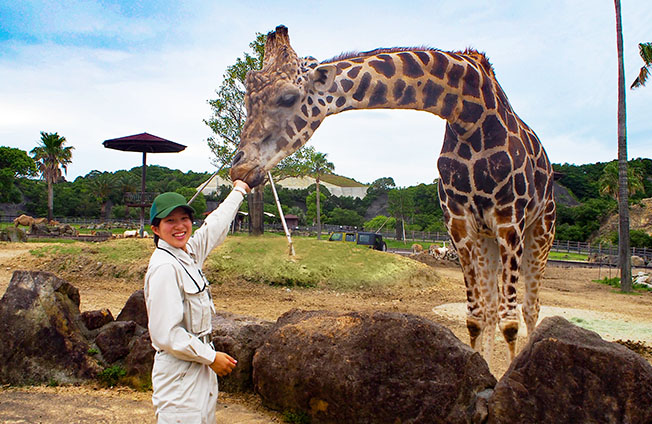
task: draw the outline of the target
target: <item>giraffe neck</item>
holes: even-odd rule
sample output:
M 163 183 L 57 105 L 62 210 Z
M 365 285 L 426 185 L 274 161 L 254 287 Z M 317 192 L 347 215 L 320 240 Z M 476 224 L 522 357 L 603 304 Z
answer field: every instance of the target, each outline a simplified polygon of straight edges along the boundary
M 338 70 L 333 84 L 328 91 L 321 93 L 314 93 L 307 103 L 325 107 L 324 117 L 352 109 L 410 109 L 430 112 L 446 120 L 460 133 L 465 133 L 473 129 L 481 120 L 486 109 L 495 109 L 502 99 L 508 105 L 499 87 L 494 81 L 492 68 L 481 54 L 468 55 L 432 50 L 401 50 L 399 51 L 382 51 L 376 54 L 337 59 L 331 62 Z

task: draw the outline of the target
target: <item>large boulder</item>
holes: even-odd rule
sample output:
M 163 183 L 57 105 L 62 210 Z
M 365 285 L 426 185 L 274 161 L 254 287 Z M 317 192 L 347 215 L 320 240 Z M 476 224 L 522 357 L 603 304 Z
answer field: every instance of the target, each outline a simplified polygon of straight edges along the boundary
M 27 241 L 27 236 L 24 230 L 20 228 L 14 227 L 7 227 L 4 229 L 0 230 L 0 241 L 19 242 L 23 242 Z
M 148 318 L 144 296 L 144 292 L 142 289 L 136 291 L 130 296 L 115 321 L 133 321 L 142 327 L 147 328 L 148 326 Z
M 137 335 L 136 332 L 138 327 L 136 323 L 132 321 L 114 321 L 102 327 L 94 341 L 99 348 L 106 363 L 112 363 L 127 356 L 129 353 L 133 337 L 141 334 L 145 331 L 140 327 L 141 331 Z
M 156 353 L 151 344 L 151 341 L 148 330 L 133 340 L 129 352 L 124 361 L 126 372 L 126 376 L 124 381 L 132 387 L 142 390 L 151 388 L 151 375 L 155 353 Z
M 114 321 L 113 315 L 108 308 L 103 308 L 99 310 L 87 311 L 81 313 L 81 318 L 85 325 L 88 330 L 94 330 L 99 328 L 109 323 Z
M 251 391 L 253 387 L 252 378 L 252 362 L 256 349 L 260 347 L 273 327 L 275 323 L 256 318 L 233 314 L 226 311 L 218 311 L 212 319 L 212 337 L 214 346 L 217 351 L 225 352 L 237 359 L 238 363 L 231 374 L 220 379 L 220 391 L 233 392 Z
M 606 342 L 596 333 L 576 326 L 561 317 L 550 317 L 542 321 L 527 344 L 515 359 L 496 387 L 489 404 L 489 423 L 652 423 L 652 367 L 645 359 L 620 344 Z
M 455 423 L 481 422 L 486 416 L 486 400 L 496 382 L 483 358 L 459 340 L 445 327 L 424 318 L 412 315 L 386 312 L 356 312 L 341 314 L 325 311 L 301 311 L 293 310 L 280 318 L 277 327 L 256 352 L 253 363 L 254 386 L 266 405 L 275 409 L 299 411 L 309 414 L 315 422 L 338 423 Z
M 0 332 L 2 339 L 0 346 L 0 382 L 4 384 L 29 384 L 54 381 L 65 383 L 72 383 L 95 377 L 100 368 L 94 359 L 88 355 L 89 344 L 84 337 L 85 327 L 80 318 L 79 304 L 80 300 L 78 290 L 67 282 L 48 272 L 24 271 L 15 271 L 4 295 L 0 301 Z

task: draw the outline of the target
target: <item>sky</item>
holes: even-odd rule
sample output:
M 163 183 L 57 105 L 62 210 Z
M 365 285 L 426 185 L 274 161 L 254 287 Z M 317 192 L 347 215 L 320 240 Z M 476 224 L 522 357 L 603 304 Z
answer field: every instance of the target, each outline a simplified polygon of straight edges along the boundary
M 95 170 L 110 172 L 142 165 L 142 155 L 103 148 L 103 140 L 147 132 L 188 146 L 178 154 L 148 154 L 147 163 L 184 171 L 214 172 L 206 139 L 213 134 L 204 121 L 212 117 L 208 100 L 213 99 L 227 68 L 246 52 L 258 33 L 267 33 L 282 23 L 289 28 L 291 44 L 298 55 L 325 60 L 347 51 L 365 51 L 380 47 L 426 46 L 446 50 L 462 50 L 469 46 L 486 53 L 516 113 L 537 133 L 553 163 L 587 164 L 617 159 L 617 60 L 614 1 L 602 0 L 441 0 L 400 2 L 392 0 L 331 1 L 222 1 L 88 0 L 68 1 L 0 0 L 0 145 L 29 151 L 38 145 L 41 131 L 58 133 L 75 149 L 66 176 L 69 181 Z M 326 118 L 309 142 L 335 165 L 335 173 L 369 184 L 378 178 L 392 177 L 399 187 L 431 182 L 438 177 L 436 163 L 442 144 L 445 120 L 425 112 L 398 110 L 350 111 Z M 625 82 L 629 88 L 643 64 L 637 43 L 652 41 L 652 3 L 648 0 L 621 0 L 625 58 Z M 628 158 L 652 158 L 652 82 L 646 87 L 626 91 Z

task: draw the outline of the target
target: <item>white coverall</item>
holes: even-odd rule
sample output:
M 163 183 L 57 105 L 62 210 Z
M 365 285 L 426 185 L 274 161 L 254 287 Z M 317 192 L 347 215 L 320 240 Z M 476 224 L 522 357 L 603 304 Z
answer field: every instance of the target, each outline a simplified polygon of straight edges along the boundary
M 159 239 L 157 248 L 151 257 L 145 278 L 144 293 L 149 320 L 149 334 L 156 353 L 152 372 L 153 402 L 159 424 L 175 423 L 192 424 L 214 424 L 218 389 L 217 376 L 209 366 L 214 360 L 216 353 L 209 340 L 212 329 L 211 319 L 214 308 L 208 285 L 201 271 L 204 262 L 210 251 L 225 239 L 232 221 L 244 197 L 239 191 L 232 191 L 222 204 L 205 219 L 204 223 L 187 242 L 186 248 L 188 253 Z

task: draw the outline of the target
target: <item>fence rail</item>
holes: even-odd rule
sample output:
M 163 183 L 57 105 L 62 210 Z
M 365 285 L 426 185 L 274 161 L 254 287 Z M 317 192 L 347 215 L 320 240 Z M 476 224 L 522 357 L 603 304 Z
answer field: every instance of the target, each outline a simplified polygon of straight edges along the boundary
M 552 250 L 558 252 L 575 253 L 590 256 L 595 255 L 599 258 L 618 256 L 618 246 L 583 242 L 554 240 Z M 405 231 L 406 243 L 423 242 L 451 242 L 447 232 Z M 85 218 L 66 218 L 54 217 L 57 222 L 82 225 L 92 225 L 101 223 L 99 219 Z M 642 258 L 647 262 L 652 261 L 652 249 L 632 247 L 631 254 Z M 139 228 L 139 220 L 124 220 L 110 219 L 103 222 L 121 227 L 130 226 Z M 354 231 L 361 230 L 354 227 L 350 227 L 334 225 L 322 225 L 322 234 L 327 234 L 333 231 L 349 230 Z M 316 234 L 317 230 L 316 226 L 295 227 L 292 231 L 312 234 Z M 283 231 L 281 224 L 265 224 L 265 230 Z M 381 231 L 380 234 L 387 239 L 396 240 L 396 233 L 392 231 Z M 14 216 L 0 216 L 0 223 L 13 222 Z

